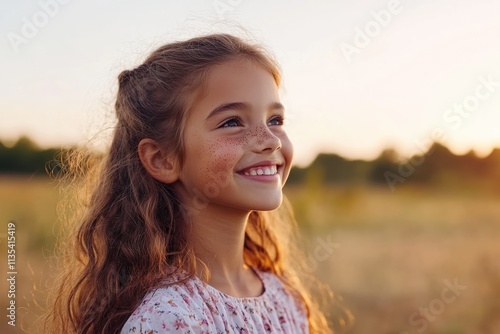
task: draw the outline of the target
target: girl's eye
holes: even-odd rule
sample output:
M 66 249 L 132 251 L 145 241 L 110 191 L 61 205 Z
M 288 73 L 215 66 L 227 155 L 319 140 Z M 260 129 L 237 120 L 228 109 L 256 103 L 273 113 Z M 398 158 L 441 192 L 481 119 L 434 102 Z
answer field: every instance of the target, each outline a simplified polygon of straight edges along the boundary
M 222 123 L 219 127 L 220 128 L 232 127 L 236 127 L 241 125 L 241 121 L 236 117 L 232 117 L 234 118 L 231 118 Z
M 284 123 L 284 117 L 280 115 L 278 115 L 274 117 L 269 121 L 269 125 L 283 125 Z

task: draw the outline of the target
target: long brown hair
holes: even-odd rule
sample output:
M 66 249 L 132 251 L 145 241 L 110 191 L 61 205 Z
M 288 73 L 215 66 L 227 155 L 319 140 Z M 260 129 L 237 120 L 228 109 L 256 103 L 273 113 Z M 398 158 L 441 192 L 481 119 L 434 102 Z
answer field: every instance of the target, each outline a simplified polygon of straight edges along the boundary
M 64 247 L 63 271 L 58 281 L 50 309 L 44 321 L 44 333 L 118 333 L 146 293 L 172 274 L 168 268 L 178 268 L 188 273 L 187 279 L 196 274 L 196 256 L 187 241 L 182 206 L 177 199 L 171 185 L 159 182 L 147 173 L 141 163 L 137 151 L 139 141 L 144 138 L 152 138 L 182 158 L 183 154 L 183 132 L 186 113 L 209 68 L 215 65 L 240 57 L 252 60 L 272 74 L 278 86 L 281 82 L 280 70 L 275 61 L 262 48 L 230 35 L 219 34 L 205 36 L 165 45 L 156 50 L 137 69 L 123 71 L 119 76 L 119 87 L 115 107 L 118 120 L 108 154 L 101 158 L 77 160 L 82 156 L 74 153 L 63 171 L 72 178 L 73 188 L 78 188 L 81 195 L 77 200 L 83 206 L 73 220 L 74 233 Z M 326 320 L 300 279 L 304 266 L 293 239 L 297 229 L 286 198 L 280 209 L 268 212 L 252 212 L 249 219 L 244 246 L 244 259 L 246 264 L 277 275 L 306 308 L 311 333 L 330 333 Z

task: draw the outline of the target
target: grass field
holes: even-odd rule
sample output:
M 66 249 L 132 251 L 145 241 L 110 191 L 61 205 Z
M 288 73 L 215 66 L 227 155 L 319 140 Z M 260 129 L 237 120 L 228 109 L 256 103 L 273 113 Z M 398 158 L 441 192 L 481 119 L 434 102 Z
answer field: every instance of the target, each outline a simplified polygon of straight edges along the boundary
M 500 198 L 480 193 L 449 193 L 420 189 L 400 188 L 393 192 L 386 188 L 351 187 L 347 188 L 323 187 L 318 185 L 307 187 L 287 187 L 286 192 L 293 204 L 301 227 L 304 252 L 310 260 L 310 269 L 317 278 L 331 287 L 343 303 L 330 310 L 332 323 L 348 308 L 356 319 L 349 329 L 339 330 L 340 333 L 430 333 L 449 334 L 500 333 L 500 230 Z M 0 207 L 2 270 L 1 300 L 2 316 L 0 333 L 22 333 L 22 327 L 29 328 L 44 303 L 45 291 L 50 285 L 53 272 L 48 263 L 58 230 L 56 207 L 59 198 L 57 185 L 48 179 L 0 177 Z M 8 305 L 6 280 L 7 248 L 7 225 L 10 220 L 16 223 L 16 297 L 17 315 L 15 328 L 7 325 L 6 309 Z

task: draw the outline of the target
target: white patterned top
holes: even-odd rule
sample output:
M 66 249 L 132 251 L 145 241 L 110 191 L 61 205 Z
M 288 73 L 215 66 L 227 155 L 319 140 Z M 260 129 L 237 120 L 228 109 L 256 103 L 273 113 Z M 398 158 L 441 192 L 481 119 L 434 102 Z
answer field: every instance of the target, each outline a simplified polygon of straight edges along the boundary
M 184 282 L 156 289 L 146 294 L 139 306 L 129 318 L 122 329 L 121 334 L 193 333 L 199 334 L 246 333 L 250 334 L 271 333 L 301 334 L 309 333 L 308 322 L 304 306 L 286 290 L 285 286 L 276 275 L 253 268 L 261 280 L 264 286 L 264 291 L 260 296 L 239 298 L 225 294 L 195 277 Z

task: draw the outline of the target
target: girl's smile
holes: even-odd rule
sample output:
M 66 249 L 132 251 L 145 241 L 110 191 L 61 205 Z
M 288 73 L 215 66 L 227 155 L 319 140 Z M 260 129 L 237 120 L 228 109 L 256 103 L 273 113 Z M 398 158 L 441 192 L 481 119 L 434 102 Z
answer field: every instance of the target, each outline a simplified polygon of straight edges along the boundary
M 185 149 L 185 162 L 181 170 L 177 187 L 184 203 L 194 196 L 195 191 L 200 192 L 214 205 L 227 206 L 247 211 L 276 209 L 282 202 L 282 188 L 289 174 L 293 153 L 293 149 L 284 129 L 284 108 L 280 101 L 278 87 L 272 75 L 256 63 L 246 59 L 239 59 L 226 62 L 209 70 L 201 96 L 191 110 L 187 119 L 184 137 Z
M 281 177 L 280 173 L 282 170 L 283 162 L 277 161 L 262 161 L 242 169 L 236 173 L 249 180 L 253 181 L 269 183 L 277 183 L 281 182 Z

